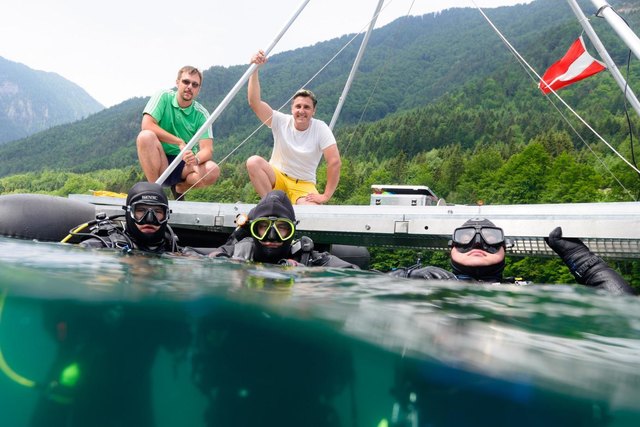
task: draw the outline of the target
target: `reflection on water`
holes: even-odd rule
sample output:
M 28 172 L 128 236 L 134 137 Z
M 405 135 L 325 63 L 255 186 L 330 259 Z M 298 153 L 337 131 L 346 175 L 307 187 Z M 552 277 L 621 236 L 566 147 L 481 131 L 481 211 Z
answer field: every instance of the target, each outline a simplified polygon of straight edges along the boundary
M 91 251 L 71 246 L 0 239 L 0 288 L 4 291 L 0 322 L 0 399 L 4 402 L 0 425 L 21 426 L 386 426 L 512 425 L 551 426 L 581 425 L 636 426 L 640 420 L 640 301 L 633 297 L 613 297 L 575 286 L 480 286 L 400 280 L 368 272 L 262 266 L 228 261 L 180 257 L 126 256 L 106 250 Z

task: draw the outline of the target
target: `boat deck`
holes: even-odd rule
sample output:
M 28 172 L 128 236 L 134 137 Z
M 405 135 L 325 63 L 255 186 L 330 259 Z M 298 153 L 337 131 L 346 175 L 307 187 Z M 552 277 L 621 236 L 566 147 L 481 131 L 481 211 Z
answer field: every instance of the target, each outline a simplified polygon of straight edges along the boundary
M 318 245 L 342 244 L 346 245 L 421 248 L 428 250 L 446 250 L 452 231 L 468 219 L 474 217 L 486 217 L 503 229 L 506 235 L 514 240 L 515 246 L 508 252 L 513 255 L 550 256 L 554 254 L 543 240 L 556 226 L 562 226 L 564 236 L 581 238 L 593 251 L 604 257 L 620 259 L 640 259 L 640 203 L 632 202 L 606 203 L 473 206 L 462 205 L 420 206 L 323 205 L 319 206 L 295 206 L 299 233 L 309 235 Z M 222 243 L 235 227 L 238 214 L 248 213 L 255 204 L 236 204 L 170 201 L 171 214 L 170 225 L 181 238 L 181 244 L 196 246 L 216 246 Z M 71 195 L 68 197 L 97 205 L 96 209 L 109 215 L 121 213 L 124 199 L 83 195 Z

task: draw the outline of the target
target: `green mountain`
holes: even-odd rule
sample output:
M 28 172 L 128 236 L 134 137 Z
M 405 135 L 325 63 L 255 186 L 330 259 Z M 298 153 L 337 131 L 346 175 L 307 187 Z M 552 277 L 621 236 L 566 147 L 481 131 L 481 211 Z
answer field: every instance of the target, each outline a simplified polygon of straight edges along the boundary
M 560 105 L 566 120 L 555 110 L 556 99 L 542 95 L 535 77 L 531 78 L 475 9 L 456 9 L 420 17 L 402 18 L 374 32 L 335 130 L 343 161 L 339 186 L 330 203 L 349 205 L 369 204 L 372 183 L 427 185 L 452 204 L 519 204 L 626 201 L 640 198 L 640 177 Z M 20 193 L 77 194 L 97 189 L 126 192 L 134 182 L 143 179 L 135 151 L 135 140 L 146 98 L 135 98 L 76 122 L 51 129 L 0 147 L 0 194 Z M 363 36 L 356 37 L 333 62 L 329 60 L 355 36 L 346 36 L 273 56 L 261 72 L 263 96 L 275 108 L 286 104 L 290 94 L 303 85 L 319 95 L 318 116 L 329 121 Z M 214 186 L 188 192 L 188 201 L 255 202 L 258 198 L 248 179 L 243 161 L 251 154 L 269 154 L 273 142 L 267 128 L 248 138 L 260 124 L 247 105 L 244 87 L 214 124 L 216 162 L 233 153 L 222 165 L 222 176 Z M 487 14 L 515 48 L 540 74 L 562 56 L 582 30 L 565 1 L 537 0 L 530 4 L 486 10 Z M 625 157 L 635 163 L 634 153 L 640 121 L 632 110 L 626 114 L 624 97 L 607 71 L 561 90 L 561 96 Z M 571 283 L 572 277 L 560 260 L 524 258 L 507 261 L 506 275 L 526 274 L 526 278 L 537 283 Z M 604 20 L 595 18 L 591 1 L 579 2 L 613 58 L 634 88 L 640 69 L 630 54 Z M 247 69 L 246 64 L 229 68 L 213 67 L 205 71 L 200 101 L 212 112 Z M 426 264 L 448 268 L 448 257 L 444 254 L 372 247 L 372 267 L 383 271 L 421 259 Z M 632 28 L 639 28 L 640 0 L 610 1 Z M 640 264 L 636 262 L 611 264 L 635 287 L 640 287 Z M 326 169 L 322 163 L 317 173 L 320 192 L 326 180 Z M 310 83 L 305 83 L 326 65 Z
M 20 139 L 55 126 L 69 123 L 86 118 L 91 115 L 105 108 L 79 86 L 54 73 L 33 70 L 26 66 L 0 57 L 0 144 Z
M 476 9 L 464 8 L 416 17 L 404 17 L 374 31 L 336 127 L 336 133 L 342 151 L 348 156 L 383 159 L 402 153 L 411 155 L 434 148 L 458 144 L 470 148 L 479 141 L 513 139 L 527 141 L 543 131 L 563 126 L 545 98 Z M 146 99 L 135 98 L 76 122 L 56 127 L 0 147 L 0 176 L 51 169 L 79 172 L 136 166 L 135 139 Z M 287 99 L 297 88 L 307 86 L 319 96 L 318 117 L 329 122 L 363 36 L 346 35 L 339 38 L 273 56 L 261 72 L 263 98 L 276 108 L 283 105 L 288 110 Z M 540 74 L 561 56 L 582 30 L 566 3 L 555 0 L 537 0 L 530 4 L 486 10 L 488 15 L 509 40 Z M 254 153 L 268 154 L 271 146 L 271 135 L 265 128 L 243 143 L 259 123 L 247 105 L 244 87 L 214 124 L 215 160 L 219 160 L 241 145 L 229 160 L 240 161 Z M 609 75 L 603 73 L 565 91 L 578 108 L 601 109 L 607 117 L 618 114 L 623 105 Z M 204 82 L 199 101 L 212 112 L 240 77 L 248 65 L 213 67 L 204 71 Z M 614 59 L 620 63 L 626 62 L 628 51 L 616 38 L 603 20 L 594 20 L 594 24 Z M 614 2 L 632 26 L 638 21 L 639 0 Z M 595 12 L 590 2 L 581 2 L 586 14 Z M 585 97 L 591 91 L 603 91 L 601 99 Z M 331 58 L 351 40 L 350 44 L 330 63 Z M 306 82 L 326 65 L 325 69 L 310 82 Z

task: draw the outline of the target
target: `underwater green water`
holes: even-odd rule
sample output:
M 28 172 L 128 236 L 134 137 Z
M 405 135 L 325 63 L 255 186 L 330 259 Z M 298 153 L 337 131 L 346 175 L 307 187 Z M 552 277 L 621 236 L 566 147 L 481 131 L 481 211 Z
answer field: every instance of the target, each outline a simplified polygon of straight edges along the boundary
M 467 426 L 638 426 L 640 421 L 640 299 L 633 297 L 614 297 L 573 286 L 479 286 L 456 283 L 434 283 L 397 279 L 370 272 L 261 266 L 228 261 L 177 257 L 126 256 L 106 250 L 91 251 L 71 246 L 0 238 L 0 287 L 2 291 L 0 327 L 0 426 Z

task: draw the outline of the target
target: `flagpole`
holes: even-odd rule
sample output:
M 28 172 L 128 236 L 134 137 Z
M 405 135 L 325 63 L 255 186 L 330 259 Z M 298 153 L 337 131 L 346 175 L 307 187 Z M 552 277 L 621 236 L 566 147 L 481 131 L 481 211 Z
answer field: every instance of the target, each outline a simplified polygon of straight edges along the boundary
M 186 145 L 162 174 L 155 182 L 161 185 L 182 160 L 184 153 L 192 148 L 209 126 L 216 120 L 253 73 L 258 66 L 257 64 L 251 64 L 237 83 L 220 103 L 207 120 L 198 130 L 193 136 L 187 145 Z M 264 52 L 266 57 L 275 46 L 309 2 L 311 0 L 304 0 L 300 7 L 292 16 L 288 22 Z
M 355 73 L 357 70 L 370 36 L 370 35 L 379 15 L 381 8 L 385 0 L 379 0 L 378 4 L 375 11 L 372 19 L 369 24 L 368 29 L 364 37 L 351 70 L 335 111 L 331 120 L 329 127 L 332 131 L 334 127 L 351 86 Z
M 640 59 L 640 39 L 631 29 L 628 25 L 606 1 L 602 0 L 592 0 L 593 5 L 598 9 L 596 16 L 601 16 L 605 18 L 609 24 L 630 49 L 632 50 L 636 57 Z
M 628 84 L 612 59 L 585 15 L 579 6 L 576 0 L 567 0 L 574 13 L 578 19 L 584 30 L 603 60 L 606 64 L 609 71 L 620 88 L 626 96 L 627 99 L 639 116 L 640 116 L 640 103 L 630 86 Z M 595 5 L 595 0 L 593 0 Z

